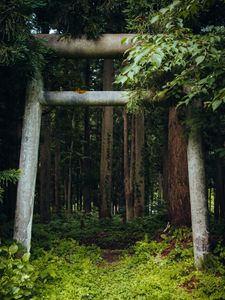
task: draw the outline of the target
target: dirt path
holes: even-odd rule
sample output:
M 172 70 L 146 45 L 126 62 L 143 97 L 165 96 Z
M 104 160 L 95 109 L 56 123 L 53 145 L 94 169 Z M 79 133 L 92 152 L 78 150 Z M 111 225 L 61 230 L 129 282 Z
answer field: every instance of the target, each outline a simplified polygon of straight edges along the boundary
M 110 249 L 102 249 L 102 256 L 101 254 L 103 261 L 97 265 L 99 266 L 97 267 L 103 268 L 107 267 L 120 261 L 121 258 L 124 251 L 125 250 L 118 249 L 114 250 Z

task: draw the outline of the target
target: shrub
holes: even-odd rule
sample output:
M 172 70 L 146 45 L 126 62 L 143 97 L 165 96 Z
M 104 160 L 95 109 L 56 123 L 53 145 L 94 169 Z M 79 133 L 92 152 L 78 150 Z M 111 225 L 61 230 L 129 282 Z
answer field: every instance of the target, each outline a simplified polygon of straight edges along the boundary
M 0 287 L 1 285 L 0 294 L 0 298 L 5 300 L 10 299 L 31 299 L 32 293 L 34 286 L 35 281 L 37 280 L 38 274 L 34 268 L 29 261 L 29 253 L 24 253 L 21 257 L 17 257 L 19 247 L 15 244 L 13 244 L 9 247 L 3 246 L 0 249 Z

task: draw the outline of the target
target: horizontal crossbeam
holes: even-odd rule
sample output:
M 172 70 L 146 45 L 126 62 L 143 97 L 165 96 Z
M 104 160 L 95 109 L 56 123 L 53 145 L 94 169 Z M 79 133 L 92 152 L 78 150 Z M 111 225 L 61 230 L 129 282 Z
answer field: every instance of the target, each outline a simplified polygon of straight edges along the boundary
M 41 105 L 60 106 L 121 106 L 125 105 L 128 101 L 128 92 L 124 91 L 81 91 L 77 92 L 67 91 L 50 91 L 44 93 L 44 97 L 40 101 Z
M 57 55 L 65 57 L 69 57 L 74 58 L 72 57 L 87 58 L 112 58 L 121 57 L 127 49 L 131 47 L 130 39 L 136 35 L 134 34 L 103 34 L 100 38 L 96 40 L 92 40 L 84 38 L 76 38 L 63 37 L 59 35 L 51 34 L 38 34 L 33 37 L 46 40 L 48 46 L 54 50 L 55 50 Z M 130 38 L 125 43 L 121 44 L 121 40 L 127 37 Z

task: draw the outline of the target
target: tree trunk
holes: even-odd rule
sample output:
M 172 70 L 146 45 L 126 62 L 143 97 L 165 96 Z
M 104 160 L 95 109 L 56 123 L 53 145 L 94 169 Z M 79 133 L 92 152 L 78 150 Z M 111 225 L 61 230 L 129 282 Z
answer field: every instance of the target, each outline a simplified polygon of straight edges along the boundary
M 37 168 L 39 143 L 41 119 L 41 107 L 39 101 L 42 97 L 43 89 L 42 80 L 40 74 L 36 74 L 35 78 L 30 81 L 28 85 L 26 99 L 24 119 L 22 134 L 22 138 L 21 147 L 19 169 L 20 167 L 21 173 L 18 184 L 16 209 L 14 231 L 14 239 L 25 247 L 28 252 L 30 251 L 31 241 L 32 222 L 33 216 L 34 197 L 35 189 Z
M 167 202 L 171 223 L 175 225 L 191 225 L 191 211 L 190 207 L 189 186 L 188 177 L 187 154 L 187 143 L 184 134 L 184 129 L 181 124 L 178 118 L 177 112 L 175 107 L 171 107 L 169 111 L 168 132 L 168 193 L 168 197 Z
M 129 164 L 129 156 L 128 137 L 128 116 L 125 108 L 123 112 L 124 126 L 124 188 L 125 194 L 126 214 L 126 221 L 129 221 L 133 219 L 134 215 L 133 199 L 131 193 L 130 179 Z
M 220 205 L 223 200 L 223 176 L 221 160 L 220 158 L 217 158 L 216 163 L 216 178 L 215 182 L 216 186 L 215 200 L 214 205 L 214 216 L 216 221 L 218 221 L 220 216 Z
M 168 203 L 168 163 L 169 165 L 168 158 L 168 139 L 166 142 L 166 147 L 164 144 L 163 155 L 163 170 L 162 174 L 163 178 L 162 182 L 163 186 L 163 197 L 164 203 Z
M 84 111 L 84 149 L 83 154 L 84 152 L 83 167 L 83 175 L 84 173 L 83 180 L 83 194 L 84 210 L 86 214 L 90 213 L 91 211 L 91 196 L 90 175 L 91 168 L 90 149 L 90 114 L 89 107 L 86 107 Z M 85 83 L 86 87 L 89 88 L 90 84 L 90 64 L 88 60 L 85 67 L 85 78 L 86 76 Z
M 67 213 L 70 214 L 71 214 L 72 210 L 72 163 L 73 153 L 74 145 L 74 141 L 75 119 L 75 109 L 72 116 L 71 125 L 71 141 L 69 154 L 68 171 L 68 183 L 67 200 Z
M 54 156 L 54 182 L 55 200 L 55 208 L 56 214 L 59 214 L 61 210 L 62 206 L 61 204 L 60 189 L 60 167 L 61 155 L 60 142 L 58 139 L 56 142 Z M 56 129 L 57 131 L 57 128 Z
M 130 183 L 129 181 L 130 189 L 130 193 L 132 209 L 131 216 L 132 214 L 134 218 L 134 194 L 135 176 L 135 116 L 136 115 L 132 114 L 131 121 L 131 142 L 130 159 Z
M 192 226 L 193 242 L 194 252 L 195 264 L 198 269 L 201 269 L 203 266 L 205 258 L 209 250 L 208 229 L 207 206 L 206 186 L 205 179 L 205 169 L 203 152 L 202 145 L 201 134 L 200 130 L 192 125 L 189 129 L 188 145 L 187 150 L 188 163 L 189 183 L 190 192 L 191 212 Z M 193 125 L 193 121 L 192 117 L 197 107 L 193 105 L 190 109 L 188 117 L 192 122 L 188 122 Z
M 223 166 L 222 171 L 222 175 L 223 181 L 222 186 L 223 184 L 223 195 L 221 201 L 220 210 L 221 208 L 221 217 L 224 221 L 225 217 L 225 170 L 224 159 L 222 165 Z
M 59 215 L 63 206 L 63 202 L 61 194 L 61 191 L 63 194 L 61 187 L 64 187 L 63 182 L 61 182 L 61 153 L 60 134 L 60 122 L 61 118 L 60 114 L 60 110 L 56 109 L 55 114 L 55 121 L 54 140 L 54 145 L 55 143 L 54 152 L 54 211 Z
M 72 210 L 71 211 L 72 205 L 72 157 L 73 143 L 74 145 L 73 141 L 71 141 L 70 150 L 69 158 L 68 171 L 67 194 L 67 214 L 71 214 Z
M 91 198 L 90 183 L 89 176 L 91 167 L 90 154 L 90 125 L 89 121 L 90 117 L 89 108 L 85 108 L 84 115 L 84 142 L 85 140 L 84 146 L 84 150 L 83 169 L 84 176 L 83 185 L 83 195 L 84 207 L 85 213 L 90 213 L 91 211 Z
M 99 214 L 100 218 L 111 217 L 111 201 L 112 179 L 112 156 L 113 134 L 113 107 L 105 107 L 103 112 L 102 131 L 101 151 L 100 172 L 100 207 Z M 112 90 L 113 86 L 113 61 L 108 59 L 104 60 L 103 81 L 103 90 Z
M 66 177 L 65 179 L 66 175 L 64 173 L 64 186 L 63 184 L 64 190 L 63 188 L 64 192 L 64 205 L 66 211 L 67 209 L 67 200 L 68 186 L 68 181 Z
M 144 149 L 144 112 L 140 112 L 135 115 L 135 172 L 134 193 L 134 216 L 136 217 L 140 217 L 144 216 L 144 201 L 145 197 L 144 174 L 144 157 L 143 153 Z
M 43 112 L 42 121 L 41 131 L 40 156 L 40 177 L 39 175 L 40 183 L 40 198 L 39 196 L 40 204 L 40 218 L 42 223 L 48 223 L 50 219 L 50 211 L 51 189 L 51 162 L 50 131 L 51 126 L 50 121 L 50 116 L 48 111 L 47 110 L 44 114 Z

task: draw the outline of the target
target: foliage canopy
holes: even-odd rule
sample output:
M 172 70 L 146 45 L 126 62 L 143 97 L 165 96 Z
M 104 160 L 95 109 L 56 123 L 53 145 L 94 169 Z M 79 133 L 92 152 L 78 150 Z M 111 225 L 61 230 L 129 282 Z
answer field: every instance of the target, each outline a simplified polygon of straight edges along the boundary
M 206 106 L 210 105 L 215 110 L 225 101 L 224 78 L 225 55 L 224 51 L 225 37 L 224 19 L 222 18 L 224 5 L 224 1 L 182 1 L 176 0 L 153 15 L 147 24 L 155 31 L 155 35 L 142 34 L 132 40 L 134 46 L 127 51 L 127 56 L 125 60 L 126 65 L 122 70 L 120 75 L 117 79 L 118 83 L 125 84 L 133 90 L 137 89 L 141 90 L 146 88 L 153 93 L 153 99 L 158 100 L 172 97 L 179 100 L 182 103 L 188 104 L 194 98 L 204 101 Z M 221 10 L 221 14 L 214 20 L 214 13 L 211 17 L 212 12 L 218 11 L 218 5 Z

